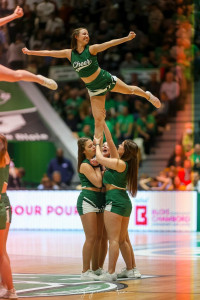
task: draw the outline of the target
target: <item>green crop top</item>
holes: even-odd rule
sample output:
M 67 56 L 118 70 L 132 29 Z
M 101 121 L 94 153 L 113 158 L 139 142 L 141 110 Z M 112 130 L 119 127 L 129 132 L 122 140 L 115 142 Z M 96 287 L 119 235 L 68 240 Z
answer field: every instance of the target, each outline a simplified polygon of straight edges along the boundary
M 78 74 L 81 77 L 88 77 L 95 73 L 99 67 L 99 66 L 96 55 L 92 55 L 89 51 L 89 45 L 87 45 L 83 51 L 82 53 L 78 53 L 76 50 L 72 50 L 71 55 L 71 63 L 74 69 Z
M 8 184 L 9 170 L 9 164 L 7 165 L 3 168 L 4 167 L 0 167 L 0 193 L 1 193 L 3 186 L 4 182 L 7 182 Z
M 125 189 L 127 185 L 127 180 L 128 164 L 129 163 L 125 162 L 126 163 L 126 167 L 124 171 L 125 172 L 118 172 L 115 170 L 111 169 L 107 169 L 104 173 L 103 180 L 103 184 L 110 184 L 117 187 Z
M 80 179 L 81 185 L 83 187 L 95 187 L 97 186 L 93 185 L 85 175 L 79 172 L 78 174 Z M 86 159 L 81 163 L 87 163 L 92 166 L 89 161 L 90 160 Z

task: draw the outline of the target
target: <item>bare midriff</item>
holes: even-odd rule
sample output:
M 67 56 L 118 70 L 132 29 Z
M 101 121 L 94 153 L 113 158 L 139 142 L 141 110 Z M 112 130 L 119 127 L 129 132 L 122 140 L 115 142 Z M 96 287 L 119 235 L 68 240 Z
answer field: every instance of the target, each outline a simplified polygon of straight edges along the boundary
M 101 188 L 91 187 L 82 187 L 82 190 L 88 190 L 97 192 L 101 192 Z
M 115 190 L 113 189 L 123 190 L 127 190 L 124 188 L 122 188 L 115 186 L 111 184 L 107 184 L 105 185 L 106 187 L 106 191 Z
M 97 70 L 98 71 L 96 71 L 91 75 L 87 77 L 81 77 L 82 80 L 86 83 L 90 83 L 96 79 L 99 74 L 101 70 L 100 66 Z

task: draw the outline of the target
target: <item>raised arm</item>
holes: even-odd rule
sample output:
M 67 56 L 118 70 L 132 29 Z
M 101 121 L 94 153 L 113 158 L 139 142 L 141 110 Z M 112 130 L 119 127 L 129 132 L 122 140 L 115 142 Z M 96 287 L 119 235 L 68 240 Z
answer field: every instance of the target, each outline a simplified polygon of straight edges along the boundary
M 100 145 L 101 139 L 98 139 L 94 137 L 94 140 L 96 144 L 96 160 L 102 165 L 110 169 L 116 170 L 118 172 L 123 172 L 126 168 L 126 166 L 125 162 L 118 158 L 107 158 L 103 156 L 100 149 Z
M 36 51 L 28 50 L 27 48 L 23 48 L 22 51 L 24 54 L 38 56 L 46 56 L 60 58 L 67 58 L 70 62 L 71 60 L 71 51 L 73 50 L 69 49 L 59 50 L 60 51 L 54 50 L 50 50 L 52 51 L 46 50 Z
M 108 49 L 109 48 L 126 42 L 132 40 L 134 37 L 135 39 L 136 34 L 135 33 L 131 31 L 128 36 L 123 38 L 117 39 L 112 40 L 101 44 L 95 44 L 89 47 L 89 50 L 92 55 L 96 55 L 99 52 L 101 52 Z
M 13 14 L 10 15 L 3 18 L 0 18 L 0 26 L 2 26 L 15 19 L 18 18 L 22 17 L 24 13 L 23 14 L 23 9 L 18 6 L 17 6 Z
M 110 153 L 110 157 L 113 158 L 119 158 L 119 155 L 116 147 L 113 141 L 112 136 L 106 123 L 105 121 L 104 124 L 104 131 L 106 139 L 107 142 L 109 147 Z

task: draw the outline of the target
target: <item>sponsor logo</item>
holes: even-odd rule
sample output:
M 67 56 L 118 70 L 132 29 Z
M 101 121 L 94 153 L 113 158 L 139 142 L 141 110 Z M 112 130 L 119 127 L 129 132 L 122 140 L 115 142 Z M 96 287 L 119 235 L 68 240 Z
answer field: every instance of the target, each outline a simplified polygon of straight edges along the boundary
M 147 225 L 147 217 L 146 215 L 147 211 L 147 207 L 145 206 L 136 206 L 136 225 Z

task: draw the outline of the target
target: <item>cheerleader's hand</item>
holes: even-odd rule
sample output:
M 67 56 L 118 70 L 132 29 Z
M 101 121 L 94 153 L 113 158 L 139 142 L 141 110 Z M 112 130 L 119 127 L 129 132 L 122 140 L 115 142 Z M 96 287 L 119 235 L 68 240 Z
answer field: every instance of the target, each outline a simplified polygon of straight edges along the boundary
M 17 6 L 14 12 L 14 14 L 15 18 L 19 18 L 23 16 L 24 14 L 23 9 L 21 7 Z
M 23 53 L 28 55 L 30 53 L 30 49 L 29 51 L 26 47 L 22 49 L 22 51 Z
M 99 144 L 100 146 L 101 140 L 103 138 L 96 138 L 94 135 L 93 143 L 94 141 L 94 145 L 95 145 Z
M 127 39 L 128 37 L 128 41 L 129 41 L 135 38 L 136 36 L 136 34 L 132 31 L 131 31 L 128 36 Z
M 98 166 L 99 166 L 99 161 L 98 163 L 95 156 L 94 158 L 90 159 L 90 164 L 95 167 Z

